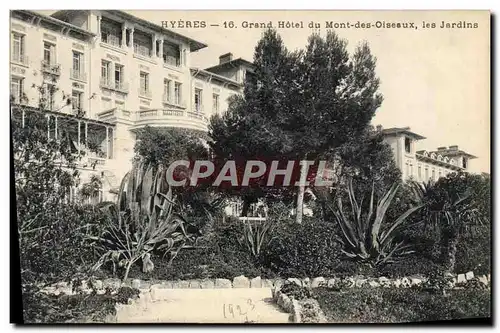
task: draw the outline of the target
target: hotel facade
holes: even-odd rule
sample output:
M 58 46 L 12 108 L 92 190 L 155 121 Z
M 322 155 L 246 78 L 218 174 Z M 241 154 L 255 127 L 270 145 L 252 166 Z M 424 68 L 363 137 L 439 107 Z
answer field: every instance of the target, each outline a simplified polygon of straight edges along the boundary
M 182 128 L 206 132 L 210 116 L 226 111 L 229 96 L 242 93 L 245 78 L 252 73 L 252 64 L 240 58 L 235 60 L 230 52 L 219 57 L 218 63 L 206 69 L 192 67 L 191 54 L 207 47 L 207 45 L 119 10 L 93 10 L 59 11 L 49 16 L 26 10 L 11 11 L 10 29 L 11 35 L 11 97 L 20 110 L 42 107 L 46 109 L 49 120 L 48 136 L 55 138 L 67 135 L 78 152 L 85 152 L 85 157 L 79 165 L 82 185 L 95 175 L 101 180 L 102 188 L 97 201 L 115 199 L 114 191 L 119 185 L 120 180 L 131 167 L 137 131 L 146 126 Z M 475 157 L 453 146 L 432 151 L 415 151 L 415 142 L 424 138 L 406 128 L 380 129 L 392 149 L 404 179 L 413 178 L 420 181 L 435 179 L 454 171 L 467 170 L 468 160 Z M 98 154 L 90 152 L 91 143 L 100 147 Z M 65 119 L 62 129 L 60 119 Z

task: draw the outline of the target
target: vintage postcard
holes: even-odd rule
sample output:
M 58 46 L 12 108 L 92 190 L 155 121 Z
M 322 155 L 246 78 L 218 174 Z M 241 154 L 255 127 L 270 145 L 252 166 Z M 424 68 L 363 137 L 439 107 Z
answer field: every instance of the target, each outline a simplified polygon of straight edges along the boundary
M 62 10 L 40 11 L 19 9 L 10 11 L 10 98 L 13 195 L 17 210 L 12 220 L 12 259 L 19 268 L 20 280 L 10 282 L 23 301 L 22 307 L 11 305 L 12 323 L 330 323 L 404 323 L 466 320 L 491 325 L 491 230 L 490 125 L 491 15 L 489 11 L 340 11 Z

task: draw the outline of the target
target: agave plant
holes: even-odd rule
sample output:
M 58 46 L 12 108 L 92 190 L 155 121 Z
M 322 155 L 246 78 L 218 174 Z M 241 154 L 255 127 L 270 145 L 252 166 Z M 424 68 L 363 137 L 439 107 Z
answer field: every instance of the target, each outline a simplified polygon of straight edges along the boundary
M 131 266 L 140 259 L 149 258 L 152 251 L 159 251 L 170 255 L 169 265 L 180 250 L 188 243 L 195 242 L 198 234 L 182 217 L 173 211 L 175 202 L 172 194 L 172 190 L 166 181 L 166 169 L 159 169 L 156 173 L 152 167 L 138 162 L 130 172 L 125 175 L 121 183 L 117 203 L 108 203 L 100 207 L 106 216 L 106 223 L 101 234 L 93 239 L 101 253 L 99 261 L 95 264 L 94 269 L 98 269 L 102 265 L 109 261 L 125 268 L 124 280 L 128 277 Z
M 413 213 L 422 207 L 422 205 L 418 205 L 411 208 L 406 211 L 395 220 L 388 223 L 385 219 L 386 213 L 398 190 L 400 184 L 394 183 L 389 190 L 378 202 L 376 206 L 374 204 L 374 186 L 373 184 L 367 213 L 363 213 L 362 202 L 358 203 L 355 196 L 352 181 L 350 181 L 347 190 L 351 211 L 351 215 L 345 214 L 341 198 L 338 199 L 336 207 L 329 206 L 341 230 L 340 240 L 343 245 L 343 253 L 352 259 L 372 265 L 378 265 L 392 262 L 412 252 L 409 245 L 405 245 L 403 241 L 396 241 L 396 234 L 403 229 L 408 227 L 408 224 L 404 224 L 405 220 Z

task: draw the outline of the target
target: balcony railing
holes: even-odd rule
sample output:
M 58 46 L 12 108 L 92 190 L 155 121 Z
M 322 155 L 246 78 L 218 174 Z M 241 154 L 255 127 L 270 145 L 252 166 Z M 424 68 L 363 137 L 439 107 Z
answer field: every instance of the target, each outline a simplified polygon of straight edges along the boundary
M 193 110 L 196 112 L 201 113 L 203 113 L 203 105 L 199 104 L 195 104 L 197 103 L 193 104 L 192 109 Z
M 125 93 L 128 93 L 129 89 L 128 87 L 128 83 L 123 82 L 119 82 L 115 81 L 115 82 L 101 78 L 100 85 L 101 88 L 103 88 L 117 91 Z
M 71 79 L 82 81 L 87 81 L 87 77 L 86 73 L 81 70 L 71 69 L 70 70 L 70 75 Z
M 121 38 L 118 36 L 110 34 L 101 34 L 101 41 L 106 44 L 117 47 L 121 47 Z
M 141 56 L 147 57 L 151 57 L 151 48 L 148 47 L 143 45 L 138 44 L 134 44 L 134 53 Z
M 138 129 L 147 126 L 168 126 L 188 128 L 206 131 L 208 122 L 206 118 L 203 114 L 188 112 L 182 109 L 151 109 L 149 110 L 143 110 L 136 112 L 134 120 L 135 124 L 133 128 Z
M 55 63 L 51 62 L 48 62 L 44 60 L 43 59 L 41 63 L 42 71 L 44 72 L 56 75 L 60 75 L 60 64 Z
M 198 112 L 194 112 L 188 111 L 187 113 L 188 117 L 192 118 L 201 119 L 205 119 L 205 117 L 203 113 Z
M 178 67 L 180 66 L 180 58 L 178 58 L 171 56 L 164 56 L 164 63 L 171 66 Z
M 22 54 L 12 54 L 11 61 L 16 63 L 24 65 L 28 65 L 29 58 L 26 55 Z
M 152 98 L 152 94 L 151 90 L 146 90 L 142 88 L 139 88 L 138 93 L 139 91 L 139 96 L 142 97 L 148 98 Z

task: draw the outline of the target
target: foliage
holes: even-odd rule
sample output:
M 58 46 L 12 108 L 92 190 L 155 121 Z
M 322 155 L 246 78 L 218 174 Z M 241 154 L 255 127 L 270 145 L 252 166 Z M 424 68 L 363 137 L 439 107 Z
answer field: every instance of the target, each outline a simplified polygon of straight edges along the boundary
M 87 322 L 103 322 L 108 315 L 114 315 L 116 312 L 115 304 L 118 303 L 127 304 L 129 299 L 134 299 L 138 297 L 140 291 L 126 287 L 121 287 L 117 293 L 112 295 L 109 291 L 101 296 L 94 293 L 89 295 L 81 294 L 56 296 L 43 293 L 32 290 L 27 290 L 23 292 L 23 315 L 25 323 L 66 323 L 71 322 L 76 323 Z
M 209 126 L 210 144 L 217 160 L 222 162 L 229 159 L 238 160 L 278 160 L 282 161 L 307 159 L 317 161 L 332 151 L 350 142 L 356 142 L 365 132 L 376 110 L 382 102 L 382 96 L 378 93 L 379 81 L 375 73 L 376 59 L 372 56 L 367 44 L 360 45 L 351 57 L 347 51 L 347 43 L 330 30 L 324 39 L 317 34 L 310 35 L 306 49 L 292 52 L 286 49 L 280 36 L 276 31 L 270 29 L 265 32 L 255 48 L 253 74 L 248 76 L 242 96 L 231 99 L 228 111 L 222 116 L 214 115 Z M 228 189 L 234 194 L 240 195 L 248 203 L 269 195 L 274 196 L 292 197 L 303 192 L 294 187 L 288 188 L 267 187 L 264 183 L 257 183 L 254 188 Z M 297 213 L 297 221 L 301 221 L 301 215 Z M 301 196 L 297 195 L 298 203 Z
M 154 249 L 170 255 L 170 264 L 178 253 L 187 243 L 194 243 L 198 233 L 191 228 L 181 216 L 173 212 L 174 201 L 171 189 L 165 179 L 166 169 L 161 169 L 153 174 L 153 167 L 138 163 L 130 172 L 126 174 L 121 184 L 118 196 L 118 203 L 106 205 L 100 208 L 105 213 L 107 218 L 104 231 L 100 236 L 90 238 L 95 241 L 101 253 L 101 257 L 95 266 L 95 270 L 108 261 L 116 262 L 125 267 L 124 280 L 128 277 L 130 267 L 138 260 L 147 258 Z
M 270 235 L 275 225 L 274 221 L 268 219 L 261 221 L 255 221 L 246 219 L 240 222 L 243 224 L 243 236 L 240 241 L 242 246 L 246 247 L 251 254 L 256 258 L 260 256 L 262 249 L 266 247 L 272 239 Z
M 390 222 L 390 224 L 384 223 L 386 213 L 398 190 L 399 184 L 394 184 L 390 189 L 379 201 L 374 212 L 374 188 L 372 188 L 368 209 L 368 213 L 364 213 L 364 209 L 362 205 L 362 199 L 360 204 L 356 199 L 352 183 L 351 181 L 347 190 L 349 195 L 351 213 L 346 214 L 343 208 L 341 198 L 338 199 L 336 208 L 330 207 L 341 230 L 340 237 L 343 247 L 342 252 L 350 258 L 357 261 L 372 264 L 370 265 L 377 266 L 393 262 L 410 253 L 409 245 L 405 245 L 403 241 L 396 241 L 397 234 L 401 229 L 406 227 L 404 223 L 407 217 L 421 207 L 419 206 L 413 207 L 405 212 L 395 220 Z
M 206 143 L 209 139 L 207 134 L 199 131 L 177 128 L 162 128 L 146 127 L 139 131 L 134 149 L 136 155 L 136 159 L 147 165 L 151 165 L 154 170 L 161 168 L 167 168 L 173 161 L 184 160 L 192 162 L 198 160 L 209 160 L 209 152 Z M 223 205 L 225 201 L 223 197 L 214 192 L 213 188 L 204 184 L 200 184 L 196 186 L 173 187 L 172 192 L 176 197 L 179 205 L 178 210 L 187 221 L 201 228 L 206 224 L 212 222 L 216 215 L 220 214 Z M 189 178 L 189 170 L 178 167 L 176 171 L 181 170 L 178 177 L 184 177 Z
M 311 290 L 304 287 L 300 286 L 295 283 L 289 281 L 285 281 L 284 285 L 280 288 L 280 291 L 285 294 L 289 297 L 292 297 L 297 300 L 301 300 L 303 299 L 310 298 L 312 295 Z
M 20 245 L 21 275 L 23 284 L 32 283 L 50 283 L 68 279 L 74 275 L 81 274 L 88 275 L 97 255 L 92 244 L 86 237 L 99 232 L 100 224 L 103 220 L 102 215 L 93 206 L 82 206 L 78 204 L 52 204 L 45 207 L 45 211 L 29 222 L 29 227 L 20 231 L 19 241 Z
M 424 205 L 423 214 L 426 224 L 439 232 L 440 236 L 440 262 L 447 271 L 452 272 L 455 268 L 458 244 L 463 235 L 468 236 L 472 234 L 483 225 L 490 225 L 490 180 L 482 176 L 465 173 L 453 173 L 439 179 L 436 183 L 418 184 L 413 184 L 415 192 Z
M 340 274 L 351 274 L 357 271 L 356 264 L 349 261 L 340 261 L 341 246 L 337 239 L 336 235 L 338 230 L 334 223 L 313 219 L 306 218 L 302 224 L 296 224 L 282 223 L 277 225 L 273 238 L 267 247 L 260 256 L 260 261 L 264 267 L 266 267 L 279 276 L 290 277 L 333 276 Z
M 204 159 L 208 158 L 208 151 L 202 142 L 208 139 L 205 133 L 186 129 L 174 128 L 164 128 L 146 127 L 137 133 L 137 140 L 134 149 L 136 156 L 142 160 L 145 164 L 154 166 L 152 167 L 166 166 L 170 165 L 173 161 L 180 160 L 189 160 Z
M 344 293 L 336 292 L 326 288 L 318 288 L 314 290 L 314 295 L 330 322 L 341 323 L 391 323 L 406 322 L 439 321 L 473 318 L 491 318 L 491 292 L 484 290 L 480 291 L 472 290 L 453 290 L 446 296 L 422 291 L 418 292 L 412 289 L 386 288 L 369 289 L 365 288 L 356 288 Z

